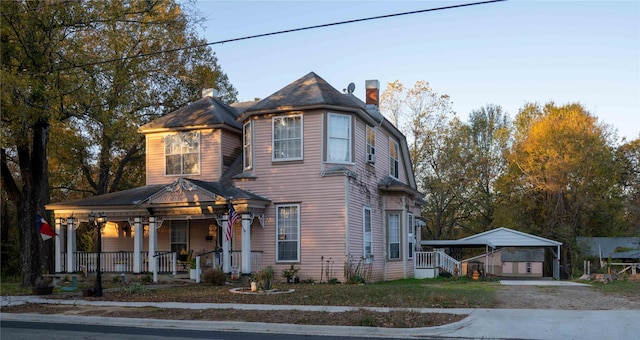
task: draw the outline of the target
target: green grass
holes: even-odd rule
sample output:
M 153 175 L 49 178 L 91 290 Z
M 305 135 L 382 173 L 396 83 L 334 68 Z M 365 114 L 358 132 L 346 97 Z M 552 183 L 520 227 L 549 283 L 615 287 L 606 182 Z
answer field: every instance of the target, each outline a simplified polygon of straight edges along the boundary
M 620 279 L 615 281 L 606 283 L 595 282 L 589 282 L 593 287 L 605 293 L 612 293 L 619 294 L 627 296 L 636 296 L 640 295 L 640 281 L 629 281 L 622 279 Z
M 360 285 L 336 284 L 281 284 L 275 288 L 287 289 L 293 288 L 296 292 L 288 294 L 260 294 L 256 295 L 234 294 L 229 291 L 229 286 L 213 286 L 192 284 L 169 288 L 152 290 L 145 294 L 134 294 L 114 293 L 109 299 L 125 301 L 135 301 L 162 302 L 166 301 L 216 303 L 267 304 L 354 306 L 422 308 L 489 308 L 495 306 L 496 283 L 482 282 L 443 280 L 415 280 L 411 279 Z

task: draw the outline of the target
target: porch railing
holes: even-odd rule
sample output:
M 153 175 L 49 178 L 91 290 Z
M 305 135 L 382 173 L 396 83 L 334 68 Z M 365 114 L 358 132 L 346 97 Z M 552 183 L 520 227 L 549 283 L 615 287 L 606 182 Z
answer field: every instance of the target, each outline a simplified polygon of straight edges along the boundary
M 434 252 L 415 252 L 414 257 L 414 263 L 415 269 L 430 269 L 441 268 L 446 271 L 450 273 L 454 273 L 455 267 L 457 266 L 459 271 L 461 269 L 460 265 L 460 261 L 455 260 L 454 258 L 441 251 L 436 251 Z
M 120 252 L 101 252 L 101 262 L 102 272 L 113 273 L 129 273 L 133 272 L 134 252 L 118 251 Z M 173 264 L 178 259 L 174 252 L 156 252 L 157 264 L 159 273 L 172 273 L 174 268 L 178 271 L 188 271 L 190 268 L 179 263 Z M 75 257 L 73 272 L 96 272 L 97 253 L 79 252 L 75 252 L 73 256 Z M 201 257 L 201 266 L 204 268 L 223 268 L 222 252 L 218 251 L 207 253 Z M 251 251 L 251 271 L 254 272 L 262 268 L 262 251 Z M 237 266 L 241 271 L 241 251 L 231 251 L 231 266 Z M 149 271 L 149 263 L 148 252 L 140 253 L 142 266 L 141 272 L 145 272 Z M 63 253 L 61 268 L 63 272 L 67 272 L 67 253 Z

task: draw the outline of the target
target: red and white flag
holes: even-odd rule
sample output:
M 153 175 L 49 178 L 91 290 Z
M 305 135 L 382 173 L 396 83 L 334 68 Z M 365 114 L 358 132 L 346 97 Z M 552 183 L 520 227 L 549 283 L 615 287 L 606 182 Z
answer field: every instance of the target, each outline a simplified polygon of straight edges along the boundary
M 53 229 L 43 217 L 38 214 L 37 215 L 37 225 L 43 241 L 45 241 L 55 236 L 56 234 L 54 230 Z

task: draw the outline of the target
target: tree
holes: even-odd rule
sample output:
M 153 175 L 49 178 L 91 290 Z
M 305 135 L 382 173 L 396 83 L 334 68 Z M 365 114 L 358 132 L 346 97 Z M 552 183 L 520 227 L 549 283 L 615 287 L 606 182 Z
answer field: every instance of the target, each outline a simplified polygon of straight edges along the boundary
M 620 201 L 620 191 L 616 185 L 618 176 L 614 162 L 613 151 L 607 127 L 601 124 L 579 104 L 570 104 L 558 106 L 551 102 L 542 107 L 529 103 L 521 110 L 516 118 L 516 137 L 509 156 L 510 167 L 507 176 L 512 199 L 509 203 L 517 205 L 518 215 L 519 224 L 542 236 L 563 241 L 563 257 L 566 264 L 571 262 L 571 253 L 576 236 L 592 236 L 598 234 L 609 234 L 615 231 L 617 227 L 616 217 L 617 205 Z
M 150 120 L 175 109 L 199 97 L 201 88 L 215 87 L 223 100 L 234 101 L 237 93 L 217 64 L 217 60 L 209 48 L 203 46 L 205 42 L 197 37 L 193 26 L 198 20 L 172 1 L 138 1 L 124 6 L 118 1 L 103 1 L 92 4 L 91 12 L 96 16 L 90 29 L 83 31 L 79 38 L 84 50 L 82 62 L 86 65 L 82 90 L 75 92 L 72 104 L 69 108 L 77 118 L 67 122 L 53 132 L 60 132 L 59 136 L 70 141 L 71 149 L 57 144 L 53 157 L 60 159 L 56 164 L 61 174 L 74 175 L 74 182 L 63 176 L 53 187 L 64 190 L 56 193 L 57 198 L 75 192 L 83 196 L 108 193 L 144 184 L 144 138 L 137 132 L 137 128 Z M 196 48 L 176 50 L 184 46 L 202 46 Z M 136 55 L 148 55 L 142 58 L 128 58 Z M 174 50 L 167 53 L 152 53 L 165 50 Z M 100 60 L 110 60 L 106 64 Z
M 622 193 L 624 198 L 624 205 L 623 218 L 627 225 L 624 232 L 629 236 L 640 235 L 640 138 L 621 144 L 616 150 L 616 162 L 619 166 L 620 172 L 620 185 L 622 189 Z
M 496 191 L 496 182 L 504 173 L 507 165 L 506 156 L 510 141 L 510 133 L 511 129 L 508 115 L 504 112 L 500 106 L 488 105 L 470 113 L 467 127 L 469 144 L 466 150 L 466 163 L 468 167 L 466 173 L 471 183 L 469 201 L 471 209 L 469 213 L 471 217 L 468 223 L 469 232 L 474 233 L 490 230 L 493 225 L 495 209 L 502 197 Z
M 0 151 L 2 184 L 8 199 L 16 204 L 19 228 L 21 281 L 24 286 L 32 286 L 41 272 L 44 256 L 35 218 L 38 213 L 44 215 L 44 206 L 48 201 L 47 145 L 51 120 L 60 118 L 62 114 L 60 107 L 66 88 L 60 84 L 73 82 L 74 73 L 62 75 L 54 70 L 63 63 L 64 55 L 68 48 L 67 37 L 83 27 L 84 18 L 78 3 L 63 4 L 46 1 L 2 1 L 0 5 L 2 19 L 0 23 L 0 38 L 2 54 L 1 76 L 2 90 L 1 110 L 2 114 L 2 147 Z
M 42 245 L 36 226 L 36 214 L 44 215 L 44 206 L 49 200 L 48 146 L 55 172 L 51 178 L 56 188 L 62 188 L 54 197 L 63 198 L 75 190 L 100 194 L 139 184 L 137 180 L 122 183 L 135 176 L 122 176 L 136 171 L 132 165 L 142 163 L 142 139 L 136 132 L 138 125 L 196 98 L 201 87 L 215 87 L 220 91 L 222 100 L 234 100 L 236 92 L 218 65 L 214 55 L 194 33 L 195 18 L 188 15 L 172 0 L 122 2 L 116 1 L 88 2 L 17 1 L 1 2 L 2 84 L 2 143 L 1 156 L 2 184 L 9 200 L 16 203 L 20 238 L 22 283 L 30 287 L 40 274 L 42 264 L 50 262 L 40 257 Z M 48 145 L 49 133 L 55 140 L 70 142 Z M 186 46 L 202 46 L 193 48 L 179 49 Z M 168 49 L 174 52 L 159 53 Z
M 388 84 L 387 88 L 381 96 L 381 111 L 398 125 L 407 138 L 409 150 L 418 189 L 425 193 L 425 203 L 422 210 L 422 217 L 427 220 L 427 225 L 423 231 L 425 237 L 436 239 L 453 237 L 461 219 L 466 212 L 464 208 L 467 187 L 462 158 L 464 146 L 461 134 L 461 123 L 455 116 L 448 96 L 436 93 L 427 82 L 421 81 L 416 82 L 413 88 L 407 89 L 398 80 Z

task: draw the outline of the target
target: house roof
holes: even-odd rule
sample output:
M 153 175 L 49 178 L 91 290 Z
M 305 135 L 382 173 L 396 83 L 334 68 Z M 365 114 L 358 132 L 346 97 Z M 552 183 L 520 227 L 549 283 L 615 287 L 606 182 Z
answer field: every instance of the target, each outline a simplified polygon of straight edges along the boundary
M 268 199 L 250 192 L 238 188 L 225 185 L 220 182 L 207 182 L 198 180 L 183 178 L 178 178 L 173 183 L 169 184 L 148 185 L 132 189 L 75 200 L 57 203 L 53 203 L 46 206 L 47 210 L 80 209 L 88 209 L 94 207 L 99 207 L 103 208 L 129 206 L 136 207 L 146 207 L 161 204 L 170 203 L 165 201 L 158 203 L 154 198 L 160 197 L 168 192 L 175 192 L 183 189 L 187 191 L 198 190 L 202 193 L 209 194 L 199 196 L 202 202 L 210 201 L 214 201 L 216 196 L 220 196 L 221 200 L 225 202 L 227 198 L 232 198 L 236 200 L 255 200 L 268 202 Z M 182 203 L 181 196 L 177 198 L 176 203 Z
M 329 105 L 364 109 L 365 104 L 352 94 L 341 93 L 322 78 L 312 71 L 306 75 L 293 82 L 250 107 L 247 111 L 258 111 L 286 109 L 319 105 Z
M 640 259 L 640 237 L 577 237 L 576 240 L 580 248 L 587 253 L 588 256 L 617 259 Z
M 139 132 L 144 133 L 171 130 L 183 130 L 208 127 L 229 127 L 241 130 L 242 126 L 236 119 L 238 115 L 238 111 L 216 98 L 210 97 L 204 97 L 186 106 L 169 113 L 150 122 L 140 127 Z
M 503 227 L 491 230 L 457 240 L 425 240 L 421 241 L 422 245 L 437 247 L 467 247 L 488 246 L 493 248 L 502 247 L 536 247 L 559 246 L 563 243 L 533 235 Z

